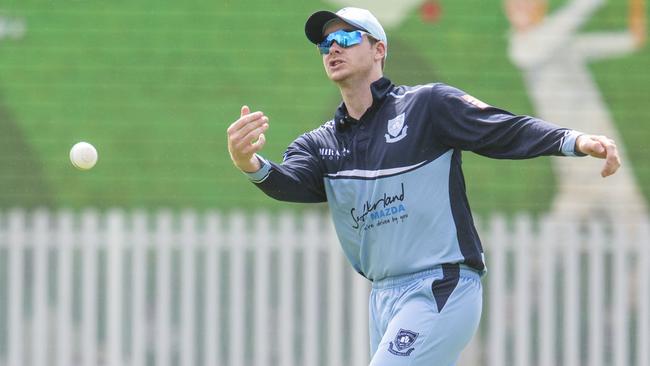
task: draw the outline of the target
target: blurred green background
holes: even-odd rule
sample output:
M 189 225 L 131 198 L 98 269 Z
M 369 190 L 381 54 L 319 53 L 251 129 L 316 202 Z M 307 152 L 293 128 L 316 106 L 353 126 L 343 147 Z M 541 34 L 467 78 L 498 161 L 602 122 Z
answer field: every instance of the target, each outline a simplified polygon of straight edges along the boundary
M 153 1 L 2 1 L 0 11 L 4 31 L 0 38 L 0 207 L 118 207 L 222 209 L 300 207 L 267 199 L 231 165 L 226 146 L 225 130 L 238 116 L 242 103 L 263 111 L 272 119 L 263 155 L 278 162 L 286 146 L 297 136 L 329 120 L 340 100 L 337 88 L 325 77 L 319 55 L 303 34 L 304 21 L 314 10 L 339 8 L 321 1 Z M 415 7 L 401 25 L 388 31 L 391 49 L 384 73 L 397 84 L 420 84 L 439 81 L 459 87 L 486 102 L 520 114 L 535 114 L 519 71 L 507 58 L 509 24 L 501 1 L 440 0 L 437 19 L 424 19 L 421 7 Z M 646 198 L 650 195 L 650 110 L 646 107 L 650 98 L 650 52 L 647 46 L 632 55 L 591 64 L 591 69 L 627 148 L 631 166 Z M 555 191 L 550 158 L 521 161 L 496 161 L 465 153 L 464 166 L 472 208 L 480 214 L 494 211 L 539 213 L 547 210 Z M 628 7 L 627 0 L 613 0 L 596 14 L 583 31 L 621 30 L 626 27 Z M 92 142 L 99 150 L 99 164 L 89 172 L 76 171 L 67 160 L 70 147 L 78 141 Z M 19 37 L 6 31 L 20 23 L 25 28 Z M 564 1 L 550 1 L 551 10 L 561 5 Z

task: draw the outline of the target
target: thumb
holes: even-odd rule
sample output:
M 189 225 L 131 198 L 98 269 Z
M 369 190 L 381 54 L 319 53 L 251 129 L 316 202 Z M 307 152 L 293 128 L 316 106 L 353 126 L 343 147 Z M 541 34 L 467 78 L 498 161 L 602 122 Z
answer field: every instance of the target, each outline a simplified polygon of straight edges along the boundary
M 589 138 L 584 141 L 582 146 L 584 151 L 583 152 L 590 155 L 600 155 L 605 153 L 605 149 L 602 145 L 598 140 L 591 138 Z
M 596 140 L 597 141 L 592 141 L 592 145 L 591 147 L 594 152 L 599 155 L 605 154 L 606 153 L 606 149 L 605 148 L 602 144 L 601 142 Z
M 241 108 L 241 114 L 240 116 L 242 117 L 250 113 L 250 109 L 247 105 L 243 105 Z

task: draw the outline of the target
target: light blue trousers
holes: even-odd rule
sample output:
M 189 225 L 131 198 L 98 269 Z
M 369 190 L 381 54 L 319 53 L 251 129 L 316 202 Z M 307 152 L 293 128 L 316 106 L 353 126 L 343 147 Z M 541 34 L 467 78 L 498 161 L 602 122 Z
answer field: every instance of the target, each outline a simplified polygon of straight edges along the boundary
M 482 286 L 479 273 L 460 265 L 441 265 L 433 269 L 409 275 L 392 277 L 373 282 L 369 305 L 370 343 L 372 360 L 370 366 L 454 366 L 461 352 L 470 341 L 478 327 L 482 309 Z

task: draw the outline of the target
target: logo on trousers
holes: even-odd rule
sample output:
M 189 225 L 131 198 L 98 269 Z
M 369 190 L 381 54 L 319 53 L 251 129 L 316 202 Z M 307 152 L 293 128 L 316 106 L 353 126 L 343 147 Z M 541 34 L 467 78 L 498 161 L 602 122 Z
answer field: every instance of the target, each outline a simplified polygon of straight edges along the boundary
M 400 356 L 409 356 L 415 348 L 412 347 L 416 340 L 419 334 L 410 330 L 400 329 L 397 334 L 393 342 L 390 341 L 388 351 L 395 355 Z

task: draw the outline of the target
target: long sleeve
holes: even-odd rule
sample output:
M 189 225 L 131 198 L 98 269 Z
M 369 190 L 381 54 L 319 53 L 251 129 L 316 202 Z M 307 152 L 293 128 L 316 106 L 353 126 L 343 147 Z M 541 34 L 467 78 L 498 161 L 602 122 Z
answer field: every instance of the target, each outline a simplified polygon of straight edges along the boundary
M 275 199 L 283 201 L 308 203 L 325 202 L 326 198 L 322 177 L 322 172 L 318 157 L 311 149 L 307 135 L 302 135 L 289 146 L 284 155 L 283 162 L 279 164 L 269 161 L 258 155 L 262 168 L 257 172 L 247 174 L 250 180 L 267 195 Z
M 520 159 L 531 158 L 544 155 L 554 155 L 577 156 L 575 149 L 576 138 L 582 133 L 569 129 L 559 127 L 543 120 L 528 116 L 517 116 L 507 111 L 490 106 L 455 88 L 443 84 L 432 88 L 431 112 L 434 117 L 435 133 L 443 142 L 451 147 L 472 151 L 485 156 L 502 159 Z

